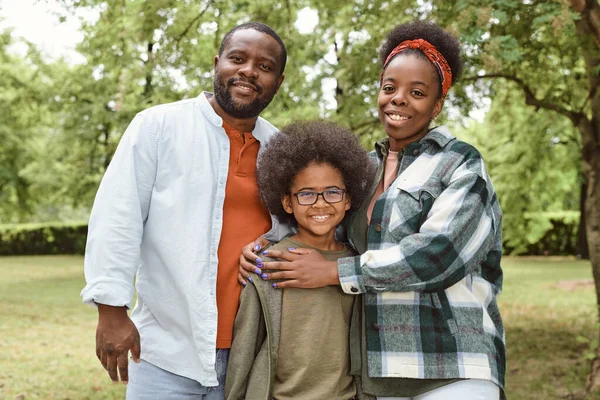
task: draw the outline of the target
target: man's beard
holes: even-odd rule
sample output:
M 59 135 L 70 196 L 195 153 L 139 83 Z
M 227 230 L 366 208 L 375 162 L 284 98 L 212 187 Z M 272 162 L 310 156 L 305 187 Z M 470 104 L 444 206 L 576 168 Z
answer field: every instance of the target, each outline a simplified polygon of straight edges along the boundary
M 219 77 L 217 72 L 214 81 L 214 93 L 216 102 L 226 113 L 235 118 L 245 119 L 257 117 L 271 102 L 275 94 L 275 91 L 269 96 L 262 100 L 257 98 L 249 104 L 236 104 L 233 99 L 229 89 L 235 81 L 245 81 L 242 79 L 236 79 L 232 78 L 228 80 L 226 86 Z M 262 93 L 262 87 L 252 82 L 252 85 L 256 87 L 259 93 Z

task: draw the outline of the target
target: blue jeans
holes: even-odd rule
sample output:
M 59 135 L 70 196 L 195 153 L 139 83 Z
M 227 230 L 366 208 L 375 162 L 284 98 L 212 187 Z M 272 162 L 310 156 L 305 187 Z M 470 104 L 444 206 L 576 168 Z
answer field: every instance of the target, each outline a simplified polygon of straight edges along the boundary
M 229 349 L 217 349 L 215 365 L 219 386 L 213 387 L 207 387 L 194 380 L 171 373 L 143 360 L 139 363 L 129 362 L 129 381 L 127 386 L 126 397 L 127 400 L 177 400 L 181 399 L 190 400 L 224 400 L 224 395 L 225 377 L 229 353 Z

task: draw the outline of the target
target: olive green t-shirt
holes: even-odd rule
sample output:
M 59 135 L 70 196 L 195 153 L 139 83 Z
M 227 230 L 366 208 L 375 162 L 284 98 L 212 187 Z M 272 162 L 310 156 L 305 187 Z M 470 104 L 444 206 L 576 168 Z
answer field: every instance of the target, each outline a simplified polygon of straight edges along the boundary
M 357 393 L 350 373 L 349 338 L 349 325 L 355 296 L 345 294 L 339 286 L 328 286 L 323 288 L 305 289 L 286 288 L 283 293 L 281 331 L 276 372 L 272 395 L 275 400 L 308 399 L 349 400 Z M 352 249 L 346 247 L 340 251 L 323 251 L 316 249 L 328 260 L 357 255 Z M 288 238 L 278 243 L 277 248 L 300 247 L 311 248 Z

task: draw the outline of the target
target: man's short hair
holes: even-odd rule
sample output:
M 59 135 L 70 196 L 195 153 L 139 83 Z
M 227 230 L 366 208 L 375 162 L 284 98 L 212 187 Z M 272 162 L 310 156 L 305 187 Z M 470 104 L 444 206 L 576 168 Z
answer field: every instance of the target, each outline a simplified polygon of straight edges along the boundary
M 252 29 L 270 36 L 276 40 L 280 47 L 281 53 L 281 66 L 280 75 L 283 74 L 285 67 L 287 59 L 287 51 L 285 46 L 283 42 L 279 36 L 272 28 L 265 24 L 258 22 L 249 22 L 237 26 L 232 29 L 228 32 L 224 36 L 219 49 L 219 56 L 221 56 L 224 50 L 225 46 L 229 44 L 231 38 L 236 31 L 248 29 Z

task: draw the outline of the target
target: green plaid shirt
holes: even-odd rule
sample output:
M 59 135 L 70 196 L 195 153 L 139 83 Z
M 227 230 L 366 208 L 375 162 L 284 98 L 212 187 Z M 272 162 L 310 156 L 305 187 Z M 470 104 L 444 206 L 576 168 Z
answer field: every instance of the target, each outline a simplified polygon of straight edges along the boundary
M 396 377 L 430 379 L 470 378 L 491 380 L 504 389 L 505 361 L 505 335 L 496 299 L 502 287 L 501 252 L 501 211 L 498 200 L 480 154 L 475 148 L 458 140 L 443 126 L 432 130 L 418 142 L 412 143 L 404 149 L 396 179 L 375 203 L 370 224 L 366 222 L 367 200 L 349 222 L 348 233 L 350 240 L 362 255 L 338 260 L 340 283 L 345 293 L 365 294 L 365 317 L 369 377 Z M 371 154 L 379 165 L 375 188 L 382 176 L 389 145 L 388 140 L 382 140 Z

